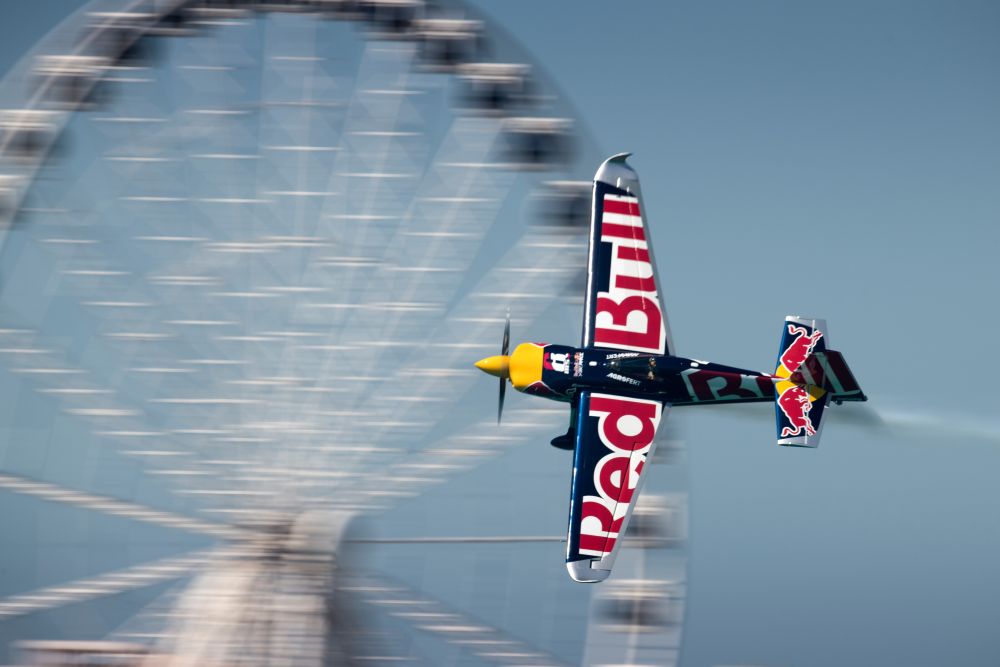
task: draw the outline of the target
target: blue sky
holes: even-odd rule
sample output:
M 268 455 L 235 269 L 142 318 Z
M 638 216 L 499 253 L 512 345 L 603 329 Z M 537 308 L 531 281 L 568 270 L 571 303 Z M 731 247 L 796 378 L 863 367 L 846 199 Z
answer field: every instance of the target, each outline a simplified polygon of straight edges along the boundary
M 767 410 L 751 415 L 674 410 L 691 457 L 692 539 L 684 664 L 867 665 L 992 664 L 1000 651 L 991 623 L 1000 609 L 995 565 L 1000 549 L 996 527 L 1000 496 L 993 472 L 1000 466 L 1000 422 L 996 415 L 998 359 L 988 351 L 1000 321 L 997 305 L 1000 198 L 1000 5 L 984 2 L 865 2 L 541 3 L 477 2 L 545 64 L 608 154 L 631 149 L 641 177 L 678 353 L 751 367 L 769 366 L 783 315 L 801 313 L 827 317 L 832 347 L 843 350 L 872 401 L 892 426 L 881 431 L 851 424 L 849 407 L 831 414 L 818 452 L 775 448 Z
M 772 364 L 783 315 L 797 313 L 828 318 L 831 346 L 843 351 L 887 427 L 866 427 L 850 407 L 831 411 L 819 451 L 785 450 L 774 446 L 773 416 L 767 411 L 675 410 L 669 418 L 680 428 L 691 459 L 692 533 L 684 665 L 983 665 L 998 661 L 1000 642 L 992 625 L 1000 613 L 998 513 L 1000 509 L 1000 422 L 996 408 L 1000 362 L 991 347 L 1000 323 L 997 304 L 1000 194 L 1000 4 L 989 2 L 544 2 L 478 0 L 475 4 L 517 38 L 557 82 L 606 153 L 631 150 L 641 176 L 674 340 L 680 354 L 764 370 Z M 77 2 L 6 0 L 0 24 L 0 70 Z

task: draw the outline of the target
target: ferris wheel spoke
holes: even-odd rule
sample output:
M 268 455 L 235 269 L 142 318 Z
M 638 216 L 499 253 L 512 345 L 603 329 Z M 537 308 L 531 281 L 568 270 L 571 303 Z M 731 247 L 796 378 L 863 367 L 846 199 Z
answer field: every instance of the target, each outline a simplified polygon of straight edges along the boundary
M 418 313 L 401 309 L 388 309 L 389 319 L 379 312 L 386 307 L 378 302 L 386 298 L 386 287 L 392 289 L 392 283 L 383 278 L 370 281 L 370 297 L 361 296 L 358 300 L 361 304 L 372 304 L 366 309 L 349 310 L 347 316 L 355 335 L 367 335 L 368 339 L 359 350 L 356 346 L 346 346 L 350 349 L 334 350 L 327 358 L 327 365 L 337 368 L 342 378 L 353 370 L 360 376 L 376 367 L 384 367 L 378 360 L 394 353 L 391 346 L 399 344 L 392 340 L 393 334 L 384 333 L 385 325 L 378 323 L 386 319 L 390 322 L 405 321 L 412 328 L 418 322 L 422 321 Z M 378 381 L 371 383 L 363 383 L 359 386 L 360 392 L 355 394 L 354 405 L 364 404 L 366 396 L 371 396 Z M 390 267 L 389 278 L 398 281 L 410 280 L 406 274 L 400 275 Z M 441 289 L 434 293 L 434 298 L 439 299 L 449 291 Z M 397 237 L 400 243 L 411 243 L 409 239 Z M 413 221 L 411 203 L 411 211 L 405 220 Z M 421 193 L 427 189 L 421 185 L 418 189 Z M 406 300 L 399 300 L 395 303 L 406 304 Z M 414 303 L 418 310 L 424 305 Z M 375 272 L 385 274 L 385 268 Z M 409 225 L 400 229 L 413 228 Z M 343 363 L 335 363 L 335 358 Z M 342 433 L 341 438 L 349 435 Z
M 378 331 L 379 337 L 371 342 L 379 345 L 369 345 L 368 354 L 359 356 L 352 351 L 349 355 L 356 360 L 361 359 L 360 368 L 384 367 L 385 363 L 380 363 L 381 358 L 397 364 L 400 358 L 394 346 L 400 345 L 395 340 L 401 338 L 399 326 L 404 322 L 411 327 L 416 322 L 410 314 L 398 309 L 394 311 L 391 309 L 387 311 L 388 317 L 380 317 L 379 320 L 388 320 L 389 334 L 384 333 L 386 326 L 381 324 L 373 328 L 373 333 Z M 505 188 L 501 187 L 500 192 L 492 191 L 489 197 L 450 196 L 427 197 L 435 200 L 437 205 L 446 205 L 453 212 L 444 217 L 436 229 L 432 228 L 426 232 L 414 231 L 406 232 L 411 236 L 428 238 L 433 247 L 447 247 L 441 241 L 441 237 L 462 236 L 474 238 L 481 238 L 482 232 L 476 233 L 475 228 L 464 225 L 461 232 L 449 231 L 449 227 L 454 228 L 454 215 L 461 205 L 474 201 L 479 205 L 486 203 L 500 201 Z M 384 288 L 380 282 L 372 282 L 378 296 L 383 296 L 385 288 L 394 289 L 398 285 L 402 286 L 404 291 L 409 290 L 412 294 L 415 284 L 420 284 L 406 273 L 395 278 L 395 282 L 386 282 Z M 414 271 L 424 271 L 432 275 L 442 268 L 433 266 L 435 253 L 425 248 L 416 255 L 421 257 L 420 267 L 414 267 Z M 366 390 L 357 395 L 356 405 L 368 402 L 368 397 L 374 396 L 378 386 L 400 383 L 390 377 L 380 382 L 377 378 L 374 383 L 364 385 Z M 448 295 L 450 290 L 444 287 L 441 279 L 437 279 L 423 291 L 428 294 L 432 294 L 437 298 L 441 295 Z M 451 272 L 448 276 L 460 276 L 465 269 L 461 266 L 446 269 Z M 410 294 L 405 294 L 396 303 L 405 303 Z M 488 215 L 483 217 L 492 225 L 493 215 Z M 470 259 L 473 252 L 465 252 L 461 255 Z M 484 146 L 489 150 L 491 142 L 485 142 Z M 405 239 L 406 243 L 413 244 L 413 239 Z M 476 170 L 466 170 L 466 173 L 474 174 Z M 470 193 L 459 190 L 459 195 Z M 450 248 L 449 252 L 454 254 L 454 248 Z M 453 247 L 455 239 L 450 239 Z M 376 313 L 379 305 L 375 304 Z M 427 333 L 417 335 L 427 336 Z M 407 335 L 414 335 L 408 331 Z M 429 256 L 430 260 L 424 259 Z M 402 266 L 398 269 L 407 268 Z M 440 160 L 436 159 L 435 164 Z
M 363 104 L 370 109 L 371 101 L 366 103 L 368 80 L 362 72 L 355 87 L 355 94 L 349 105 L 342 135 L 351 139 L 354 144 L 358 142 L 372 143 L 375 150 L 376 162 L 372 167 L 367 163 L 361 169 L 375 169 L 369 174 L 357 172 L 357 168 L 345 162 L 347 158 L 359 153 L 359 147 L 347 142 L 343 147 L 352 149 L 340 152 L 331 176 L 332 180 L 327 189 L 338 192 L 342 197 L 347 191 L 361 199 L 361 213 L 356 214 L 361 220 L 359 225 L 362 229 L 360 240 L 348 238 L 345 257 L 357 256 L 366 245 L 364 237 L 372 233 L 368 228 L 367 219 L 379 217 L 373 211 L 375 196 L 380 187 L 379 179 L 357 177 L 377 175 L 382 168 L 393 144 L 392 135 L 397 134 L 393 128 L 399 122 L 400 100 L 388 98 L 389 102 L 381 112 L 375 113 L 376 121 L 386 130 L 370 130 L 370 122 L 355 120 L 354 108 Z M 363 271 L 357 269 L 359 262 L 346 262 L 341 272 L 343 279 L 336 281 L 338 294 L 346 294 L 352 301 L 364 303 L 354 296 L 355 287 L 362 278 Z M 300 346 L 291 345 L 281 348 L 276 356 L 276 362 L 296 364 L 300 359 L 312 356 Z M 324 267 L 322 259 L 316 257 L 306 270 L 321 274 L 327 272 L 332 267 Z M 327 326 L 335 341 L 342 326 L 336 323 L 344 318 L 333 311 L 333 321 Z M 316 398 L 305 396 L 304 404 L 306 410 L 319 405 L 323 397 L 315 393 Z M 369 59 L 378 60 L 378 56 L 371 53 L 379 49 L 370 46 L 366 48 L 362 69 Z M 318 375 L 322 375 L 329 364 L 329 357 L 336 355 L 335 350 L 325 355 L 328 360 L 320 363 Z M 350 369 L 341 364 L 338 372 L 350 375 Z M 323 278 L 308 278 L 307 283 L 324 282 Z M 287 405 L 275 405 L 275 412 L 287 409 Z M 406 55 L 403 59 L 403 70 L 409 67 Z M 324 214 L 323 218 L 336 214 Z M 353 184 L 360 180 L 357 187 Z M 345 225 L 352 224 L 344 220 Z M 328 205 L 334 200 L 327 200 Z M 320 260 L 317 266 L 316 259 Z
M 424 592 L 416 591 L 395 579 L 366 570 L 344 588 L 345 592 L 357 597 L 362 604 L 407 625 L 416 631 L 433 636 L 486 662 L 504 665 L 522 665 L 559 667 L 568 663 L 479 619 L 463 613 Z
M 152 509 L 136 503 L 128 502 L 109 497 L 84 492 L 7 473 L 0 473 L 0 489 L 41 499 L 99 512 L 103 514 L 141 521 L 172 529 L 185 531 L 204 535 L 219 539 L 230 539 L 239 536 L 241 532 L 227 525 Z
M 392 415 L 394 423 L 413 420 L 412 437 L 419 437 L 421 420 L 442 418 L 452 404 L 451 397 L 466 395 L 475 378 L 465 372 L 470 352 L 469 343 L 494 339 L 499 322 L 496 303 L 513 303 L 516 313 L 527 322 L 532 321 L 549 301 L 544 294 L 538 295 L 539 272 L 544 272 L 547 284 L 556 285 L 568 281 L 572 271 L 565 266 L 552 266 L 550 245 L 560 242 L 560 237 L 529 235 L 526 242 L 510 253 L 454 311 L 453 315 L 429 338 L 441 341 L 456 341 L 456 345 L 445 345 L 411 354 L 412 361 L 398 360 L 398 371 L 383 384 L 389 392 L 379 405 Z M 441 402 L 408 400 L 412 397 L 444 397 Z M 372 440 L 378 442 L 385 440 L 388 434 L 383 428 Z
M 209 560 L 211 552 L 191 552 L 183 556 L 167 558 L 101 575 L 41 589 L 0 599 L 0 622 L 20 616 L 58 608 L 72 604 L 123 593 L 191 576 L 199 568 L 204 566 Z
M 57 355 L 52 349 L 38 344 L 29 329 L 0 329 L 0 355 L 10 363 L 8 367 L 15 376 L 23 377 L 38 395 L 60 403 L 65 414 L 88 425 L 94 434 L 115 445 L 116 451 L 143 461 L 146 474 L 160 475 L 168 484 L 175 485 L 185 477 L 184 468 L 191 460 L 191 451 L 178 442 L 176 435 L 151 426 L 144 405 L 128 400 L 118 391 L 95 381 L 92 372 L 67 363 L 63 355 Z
M 561 408 L 555 406 L 532 408 L 520 411 L 517 418 L 507 421 L 503 432 L 484 433 L 479 423 L 475 423 L 453 435 L 436 442 L 431 446 L 397 457 L 390 463 L 377 466 L 372 474 L 355 475 L 353 484 L 346 484 L 333 502 L 352 507 L 383 510 L 400 501 L 418 496 L 431 488 L 500 454 L 508 448 L 526 442 L 537 442 L 561 426 L 565 417 Z

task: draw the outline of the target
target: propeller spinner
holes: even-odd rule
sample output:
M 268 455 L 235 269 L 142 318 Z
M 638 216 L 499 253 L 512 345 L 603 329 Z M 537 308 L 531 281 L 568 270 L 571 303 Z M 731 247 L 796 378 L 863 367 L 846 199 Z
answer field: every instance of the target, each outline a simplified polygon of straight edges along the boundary
M 510 314 L 508 309 L 502 341 L 501 354 L 485 358 L 476 362 L 476 367 L 485 372 L 499 378 L 498 410 L 497 420 L 500 424 L 504 404 L 506 385 L 510 375 L 510 358 L 509 354 L 510 334 Z

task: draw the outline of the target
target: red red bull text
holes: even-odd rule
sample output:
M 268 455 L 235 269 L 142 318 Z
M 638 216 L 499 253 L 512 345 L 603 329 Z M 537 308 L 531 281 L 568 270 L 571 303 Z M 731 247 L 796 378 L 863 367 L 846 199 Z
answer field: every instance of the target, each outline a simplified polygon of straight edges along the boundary
M 602 394 L 592 394 L 587 415 L 598 418 L 598 437 L 610 452 L 597 463 L 594 472 L 594 483 L 598 496 L 584 496 L 581 511 L 579 554 L 601 557 L 612 552 L 635 492 L 661 417 L 661 402 Z
M 608 292 L 597 293 L 594 338 L 594 345 L 605 347 L 663 354 L 665 350 L 666 331 L 655 285 L 655 278 L 637 198 L 610 194 L 604 197 L 600 242 L 612 243 L 611 266 Z

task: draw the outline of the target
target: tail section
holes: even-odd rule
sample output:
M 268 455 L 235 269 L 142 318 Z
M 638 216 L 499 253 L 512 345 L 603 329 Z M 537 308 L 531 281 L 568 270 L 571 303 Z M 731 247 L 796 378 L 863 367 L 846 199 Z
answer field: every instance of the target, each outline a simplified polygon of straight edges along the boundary
M 863 401 L 867 399 L 840 353 L 827 348 L 825 320 L 788 316 L 785 320 L 775 375 L 782 379 L 775 382 L 777 435 L 779 445 L 818 447 L 824 410 L 830 400 L 838 404 L 844 401 Z
M 864 401 L 868 400 L 840 352 L 833 350 L 826 350 L 812 354 L 789 378 L 792 382 L 810 384 L 818 386 L 827 391 L 832 402 L 839 404 L 846 401 Z

